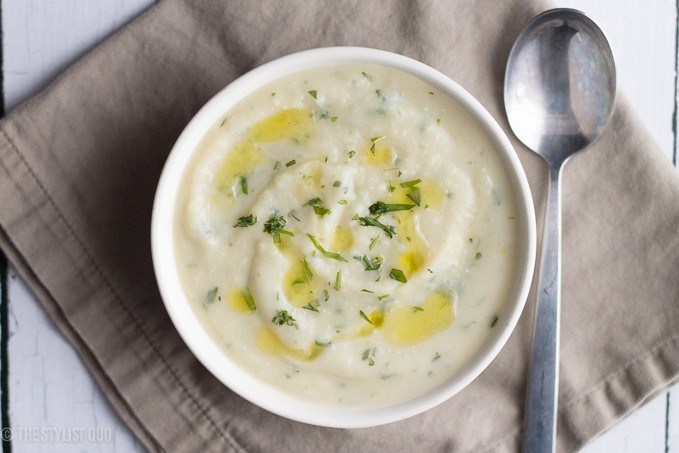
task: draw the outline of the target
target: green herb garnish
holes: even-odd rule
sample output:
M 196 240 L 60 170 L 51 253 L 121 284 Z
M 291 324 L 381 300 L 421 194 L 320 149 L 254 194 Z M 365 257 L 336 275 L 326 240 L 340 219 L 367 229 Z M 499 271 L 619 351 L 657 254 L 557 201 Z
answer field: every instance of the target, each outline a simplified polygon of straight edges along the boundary
M 279 169 L 281 165 L 281 162 L 279 161 L 275 161 L 273 169 L 275 171 Z
M 413 201 L 417 206 L 420 206 L 421 200 L 421 193 L 419 188 L 417 187 L 412 187 L 408 193 L 406 195 L 409 199 Z
M 310 283 L 313 277 L 313 274 L 305 258 L 302 262 L 305 279 L 307 283 Z
M 412 209 L 416 205 L 410 204 L 389 204 L 379 201 L 369 206 L 369 211 L 371 215 L 380 215 L 388 212 L 403 211 Z
M 332 343 L 332 341 L 330 340 L 315 340 L 315 344 L 320 347 L 326 347 Z
M 396 232 L 395 228 L 394 226 L 386 225 L 378 221 L 377 218 L 367 217 L 361 217 L 355 216 L 356 218 L 362 226 L 372 226 L 377 227 L 382 229 L 389 238 L 393 238 L 393 236 Z
M 498 320 L 499 319 L 497 315 L 494 315 L 490 322 L 489 327 L 491 327 L 491 328 L 495 326 Z
M 330 295 L 329 297 L 329 293 L 328 291 L 324 289 L 323 291 L 324 295 L 324 301 L 328 302 Z
M 338 179 L 337 182 L 336 180 L 333 184 L 333 187 L 340 187 L 341 183 Z
M 363 289 L 360 291 L 367 293 L 375 294 L 373 293 L 375 292 L 367 289 Z
M 402 270 L 394 268 L 392 268 L 389 275 L 392 279 L 396 280 L 402 283 L 406 283 L 408 281 L 407 280 Z
M 249 287 L 244 287 L 246 288 L 242 291 L 242 295 L 246 303 L 246 304 L 251 311 L 255 311 L 256 309 L 256 305 L 251 291 Z
M 309 304 L 302 306 L 302 308 L 312 311 L 317 312 L 319 312 L 318 308 L 320 307 L 320 303 L 316 300 L 314 300 L 309 303 Z
M 218 291 L 219 289 L 218 287 L 214 287 L 208 291 L 205 298 L 205 302 L 206 304 L 210 304 L 214 302 L 216 300 Z
M 317 99 L 317 92 L 316 90 L 312 90 L 307 92 L 315 99 Z
M 290 161 L 285 164 L 287 166 L 285 167 L 290 167 L 296 164 L 296 160 L 294 159 Z
M 335 116 L 336 117 L 332 117 L 331 116 L 330 121 L 334 123 L 335 122 L 336 122 L 339 117 Z
M 233 226 L 234 228 L 239 227 L 248 227 L 254 225 L 257 221 L 257 217 L 252 214 L 250 214 L 250 215 L 242 217 L 239 218 L 237 222 Z
M 420 306 L 413 306 L 413 312 L 424 311 L 424 309 Z
M 275 243 L 281 243 L 280 235 L 283 234 L 290 236 L 294 236 L 294 234 L 290 231 L 285 230 L 286 221 L 284 217 L 279 215 L 273 214 L 267 221 L 264 225 L 263 231 L 272 235 L 273 241 Z
M 362 360 L 364 361 L 368 361 L 368 365 L 370 366 L 374 366 L 375 362 L 374 357 L 376 352 L 376 348 L 371 348 L 373 349 L 366 349 L 362 354 Z
M 400 186 L 403 188 L 409 188 L 415 186 L 423 181 L 420 179 L 416 179 L 414 180 L 409 181 L 401 183 L 400 182 Z
M 346 262 L 348 261 L 338 253 L 334 252 L 328 252 L 320 245 L 315 237 L 309 234 L 306 234 L 309 238 L 314 246 L 324 257 L 341 261 Z
M 437 352 L 436 352 L 432 360 L 433 361 L 434 361 L 438 360 L 441 356 L 441 354 Z
M 240 184 L 241 190 L 243 194 L 248 195 L 249 192 L 247 178 L 245 177 L 241 177 L 240 180 Z
M 395 189 L 395 187 L 390 183 L 392 182 L 388 181 L 387 186 L 389 193 L 393 193 Z
M 373 323 L 365 313 L 361 310 L 359 310 L 359 313 L 362 318 L 366 321 L 372 325 L 373 325 Z
M 372 237 L 370 241 L 369 250 L 372 250 L 379 240 L 380 236 L 378 235 L 373 237 Z
M 372 76 L 365 72 L 361 72 L 361 73 L 364 77 L 370 81 L 373 81 Z
M 350 150 L 348 153 L 348 155 L 350 159 L 353 158 L 356 153 L 354 150 Z
M 380 270 L 383 263 L 383 259 L 381 256 L 377 256 L 371 259 L 370 259 L 365 255 L 361 256 L 355 257 L 356 259 L 363 262 L 365 266 L 364 270 L 367 271 Z
M 382 300 L 390 296 L 389 294 L 384 294 L 382 295 L 377 297 L 377 299 L 381 301 Z
M 282 310 L 277 312 L 276 316 L 271 319 L 273 324 L 281 326 L 281 325 L 296 326 L 296 321 L 286 310 Z
M 336 277 L 334 285 L 334 289 L 337 291 L 339 291 L 341 287 L 342 277 L 342 275 L 341 270 L 336 273 Z
M 337 203 L 341 205 L 345 205 L 347 204 L 347 200 L 343 199 L 341 201 L 340 199 Z
M 292 217 L 293 218 L 299 222 L 301 220 L 296 216 L 296 212 L 293 210 L 292 210 L 288 213 L 288 217 Z
M 481 252 L 477 252 L 475 255 L 475 259 L 478 260 L 482 257 L 482 253 Z
M 372 144 L 370 150 L 370 152 L 374 154 L 376 150 L 376 143 L 381 140 L 385 138 L 385 135 L 380 135 L 382 136 L 377 136 L 370 139 L 370 140 Z
M 322 206 L 313 206 L 313 209 L 316 214 L 320 216 L 331 213 L 331 210 L 328 209 Z

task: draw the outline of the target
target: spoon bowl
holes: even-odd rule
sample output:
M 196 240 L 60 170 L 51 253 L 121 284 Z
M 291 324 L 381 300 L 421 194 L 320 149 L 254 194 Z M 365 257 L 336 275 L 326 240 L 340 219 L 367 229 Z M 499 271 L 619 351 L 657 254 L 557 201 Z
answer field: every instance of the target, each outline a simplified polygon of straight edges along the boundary
M 608 123 L 614 107 L 616 88 L 616 70 L 611 50 L 605 36 L 593 21 L 580 12 L 572 9 L 554 9 L 541 14 L 531 21 L 522 32 L 514 45 L 508 60 L 505 80 L 504 101 L 510 125 L 516 136 L 530 149 L 540 154 L 550 163 L 564 162 L 570 155 L 585 148 L 597 140 Z
M 611 50 L 605 37 L 596 24 L 579 11 L 568 9 L 554 9 L 541 14 L 532 20 L 520 34 L 510 53 L 505 74 L 504 99 L 509 123 L 516 136 L 529 148 L 543 157 L 549 166 L 549 182 L 545 214 L 533 336 L 533 346 L 528 379 L 524 421 L 523 451 L 528 453 L 555 451 L 558 387 L 561 261 L 561 213 L 560 176 L 563 165 L 571 156 L 592 144 L 601 136 L 613 112 L 616 90 L 616 72 Z

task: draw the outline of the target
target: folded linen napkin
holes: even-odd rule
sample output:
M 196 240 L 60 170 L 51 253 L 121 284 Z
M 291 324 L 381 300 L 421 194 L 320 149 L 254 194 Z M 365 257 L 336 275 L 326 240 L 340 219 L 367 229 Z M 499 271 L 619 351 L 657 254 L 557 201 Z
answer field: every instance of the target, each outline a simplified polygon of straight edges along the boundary
M 181 451 L 396 451 L 515 451 L 519 446 L 534 297 L 532 293 L 519 326 L 497 359 L 473 384 L 447 402 L 419 416 L 382 427 L 357 430 L 319 428 L 290 421 L 264 411 L 238 397 L 209 374 L 191 354 L 174 329 L 161 303 L 151 266 L 149 228 L 155 186 L 169 149 L 189 119 L 213 94 L 242 73 L 276 57 L 306 48 L 333 45 L 358 45 L 385 49 L 414 57 L 446 73 L 477 97 L 511 136 L 501 101 L 504 67 L 512 43 L 525 23 L 546 7 L 539 1 L 334 1 L 164 0 L 70 68 L 43 92 L 12 112 L 0 125 L 0 246 L 81 356 L 119 413 L 149 450 Z M 561 373 L 558 444 L 561 451 L 573 451 L 675 380 L 679 372 L 679 180 L 622 98 L 608 130 L 596 146 L 574 158 L 565 169 Z M 542 161 L 513 140 L 528 175 L 541 219 L 546 167 Z

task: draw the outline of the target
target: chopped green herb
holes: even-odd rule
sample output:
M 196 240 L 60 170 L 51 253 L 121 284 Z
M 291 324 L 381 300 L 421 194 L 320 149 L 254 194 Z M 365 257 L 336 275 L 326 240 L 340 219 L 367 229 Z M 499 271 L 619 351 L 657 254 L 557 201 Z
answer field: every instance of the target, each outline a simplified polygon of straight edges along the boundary
M 316 197 L 311 199 L 304 205 L 315 206 L 322 205 L 323 201 L 320 197 Z
M 205 298 L 205 302 L 206 304 L 210 304 L 214 302 L 216 300 L 219 288 L 218 287 L 214 287 L 208 291 Z
M 242 295 L 248 307 L 251 311 L 255 311 L 256 307 L 254 299 L 251 291 L 249 287 L 244 287 L 246 288 L 242 291 Z
M 381 201 L 378 201 L 369 207 L 369 211 L 371 215 L 379 215 L 390 212 L 409 210 L 416 206 L 412 204 L 388 204 Z
M 373 81 L 372 76 L 365 72 L 361 72 L 361 73 L 364 77 L 370 81 Z
M 243 194 L 247 195 L 249 191 L 248 189 L 248 185 L 247 178 L 245 177 L 241 177 L 240 180 L 240 184 L 241 190 Z
M 396 231 L 394 226 L 386 225 L 378 221 L 377 218 L 367 217 L 359 217 L 356 214 L 355 219 L 363 226 L 372 226 L 377 227 L 382 229 L 389 238 L 392 238 Z
M 243 217 L 239 217 L 238 221 L 233 225 L 234 228 L 239 227 L 248 227 L 254 225 L 257 221 L 257 217 L 252 214 Z
M 406 283 L 408 281 L 407 280 L 402 270 L 394 268 L 392 268 L 389 275 L 392 279 L 396 280 L 402 283 Z
M 332 341 L 330 340 L 315 340 L 315 344 L 320 347 L 326 347 L 332 343 Z
M 437 352 L 436 352 L 432 360 L 433 361 L 434 361 L 438 360 L 441 356 L 441 354 Z
M 395 189 L 395 188 L 391 183 L 389 180 L 387 186 L 389 193 L 393 193 Z
M 382 95 L 382 91 L 380 89 L 376 89 L 375 92 L 378 97 L 381 97 Z
M 323 291 L 324 297 L 324 301 L 328 302 L 330 295 L 329 297 L 329 293 L 328 291 L 324 289 Z
M 427 268 L 427 270 L 428 272 L 433 274 L 433 271 L 431 269 Z
M 280 235 L 283 234 L 290 236 L 294 236 L 294 234 L 290 231 L 285 230 L 286 221 L 284 217 L 279 215 L 273 214 L 267 221 L 264 225 L 263 231 L 272 235 L 273 241 L 275 243 L 281 243 Z
M 313 209 L 316 214 L 320 216 L 331 213 L 332 212 L 328 209 L 324 207 L 320 206 L 313 206 Z
M 348 155 L 350 159 L 353 158 L 356 153 L 354 150 L 350 150 L 348 153 Z
M 302 306 L 302 308 L 312 311 L 317 312 L 319 312 L 318 308 L 320 307 L 320 303 L 316 300 L 314 300 L 309 303 L 309 304 Z
M 296 216 L 296 212 L 293 210 L 291 210 L 288 214 L 288 216 L 293 218 L 299 222 L 301 220 Z
M 413 306 L 413 312 L 424 311 L 424 309 L 420 306 Z
M 377 299 L 381 301 L 382 300 L 390 296 L 389 294 L 384 294 L 382 295 L 377 297 Z
M 281 326 L 281 325 L 296 326 L 296 321 L 286 310 L 282 310 L 277 312 L 276 316 L 271 320 L 273 324 Z
M 333 187 L 340 187 L 341 183 L 342 182 L 338 180 L 333 183 Z
M 408 193 L 406 195 L 409 199 L 413 201 L 417 206 L 420 206 L 421 200 L 421 193 L 419 188 L 417 187 L 412 187 Z
M 481 252 L 477 252 L 475 255 L 475 259 L 477 260 L 481 258 L 482 257 L 482 253 Z
M 309 238 L 314 246 L 324 257 L 341 261 L 346 262 L 348 261 L 338 253 L 332 252 L 327 251 L 320 245 L 315 237 L 309 234 L 306 234 Z
M 380 135 L 382 136 L 377 136 L 370 139 L 370 140 L 372 144 L 370 149 L 371 153 L 373 153 L 374 154 L 376 150 L 376 143 L 381 140 L 385 138 L 385 135 Z
M 330 121 L 334 123 L 335 122 L 336 122 L 339 117 L 335 116 L 336 117 L 332 117 L 331 116 Z
M 366 321 L 372 325 L 373 323 L 365 313 L 361 310 L 359 310 L 359 313 L 362 318 Z
M 469 237 L 468 239 L 469 243 L 473 243 L 473 238 Z
M 431 91 L 427 92 L 431 95 L 433 95 L 435 94 Z
M 281 166 L 281 162 L 279 161 L 275 161 L 274 165 L 273 170 L 278 170 L 280 167 Z
M 343 199 L 341 201 L 340 199 L 337 203 L 341 205 L 345 205 L 347 204 L 347 200 Z
M 273 97 L 277 94 L 274 92 L 272 92 L 271 95 Z
M 380 270 L 383 263 L 383 258 L 380 256 L 376 256 L 370 260 L 365 254 L 361 257 L 354 257 L 363 262 L 365 266 L 364 270 L 367 271 Z
M 222 122 L 221 122 L 219 127 L 222 127 L 226 122 L 228 118 L 224 118 Z
M 372 250 L 379 240 L 380 236 L 379 235 L 375 235 L 377 236 L 372 237 L 370 241 L 369 250 Z
M 305 279 L 307 283 L 310 283 L 313 277 L 313 274 L 305 258 L 302 262 L 303 266 L 304 276 L 305 274 Z
M 362 354 L 362 360 L 364 361 L 368 361 L 368 365 L 370 366 L 374 366 L 375 362 L 374 357 L 376 352 L 376 348 L 371 348 L 373 349 L 366 349 Z
M 515 218 L 515 216 L 508 216 L 509 221 L 510 220 L 514 220 Z
M 495 326 L 498 320 L 499 319 L 497 315 L 494 315 L 490 322 L 489 327 L 491 327 L 491 328 Z
M 374 294 L 374 291 L 372 291 L 367 289 L 363 289 L 360 291 L 364 292 Z
M 317 92 L 316 90 L 312 90 L 307 92 L 315 99 L 317 99 Z
M 400 186 L 403 188 L 409 188 L 415 186 L 423 181 L 420 179 L 416 179 L 414 180 L 409 181 L 401 183 L 400 182 Z
M 436 120 L 437 125 L 440 125 L 441 124 L 441 120 L 442 119 L 438 118 Z
M 336 277 L 335 281 L 334 288 L 336 291 L 339 291 L 341 287 L 342 277 L 342 275 L 341 270 L 336 273 Z
M 287 166 L 285 167 L 290 167 L 296 164 L 296 160 L 294 159 L 290 161 L 285 164 Z

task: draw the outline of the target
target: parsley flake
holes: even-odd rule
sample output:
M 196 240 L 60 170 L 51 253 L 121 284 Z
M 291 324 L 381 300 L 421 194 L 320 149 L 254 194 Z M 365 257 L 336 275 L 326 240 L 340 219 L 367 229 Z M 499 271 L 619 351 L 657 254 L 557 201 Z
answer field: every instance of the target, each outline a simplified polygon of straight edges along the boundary
M 248 227 L 254 225 L 257 221 L 257 217 L 252 214 L 243 217 L 239 217 L 238 221 L 233 225 L 234 228 L 239 227 Z
M 406 283 L 408 281 L 407 280 L 402 270 L 396 268 L 392 268 L 389 275 L 392 279 L 396 280 L 402 283 Z
M 292 326 L 296 326 L 296 320 L 285 310 L 281 310 L 277 312 L 276 316 L 272 318 L 272 323 L 280 326 L 285 325 Z
M 334 252 L 328 252 L 319 244 L 317 240 L 313 235 L 307 234 L 309 238 L 314 246 L 324 257 L 340 261 L 347 262 L 347 260 L 338 253 Z

